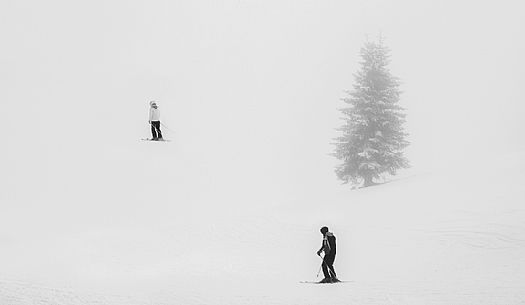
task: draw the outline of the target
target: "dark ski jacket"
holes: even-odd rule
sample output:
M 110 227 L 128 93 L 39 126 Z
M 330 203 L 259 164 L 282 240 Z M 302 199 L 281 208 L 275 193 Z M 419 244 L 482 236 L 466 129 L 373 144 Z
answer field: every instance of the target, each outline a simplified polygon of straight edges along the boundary
M 336 237 L 331 232 L 327 232 L 323 238 L 322 246 L 320 250 L 320 251 L 324 251 L 325 255 L 326 256 L 330 255 L 331 256 L 335 256 L 336 254 Z

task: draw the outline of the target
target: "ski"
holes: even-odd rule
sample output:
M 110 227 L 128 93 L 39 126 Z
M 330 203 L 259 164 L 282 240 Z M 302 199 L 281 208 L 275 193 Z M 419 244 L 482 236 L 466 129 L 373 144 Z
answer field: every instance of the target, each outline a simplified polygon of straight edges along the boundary
M 166 139 L 158 140 L 154 140 L 150 138 L 142 138 L 141 141 L 145 141 L 158 142 L 170 142 L 171 140 Z
M 354 282 L 352 281 L 343 281 L 339 280 L 335 282 L 327 282 L 311 281 L 301 281 L 298 283 L 307 284 L 332 284 L 345 283 Z

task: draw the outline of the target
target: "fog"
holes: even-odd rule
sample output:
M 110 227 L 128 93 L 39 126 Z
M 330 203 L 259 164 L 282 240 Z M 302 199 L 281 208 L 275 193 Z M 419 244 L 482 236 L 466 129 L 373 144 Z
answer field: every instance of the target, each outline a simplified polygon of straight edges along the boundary
M 147 101 L 157 99 L 163 111 L 163 122 L 177 133 L 177 137 L 195 145 L 216 146 L 220 144 L 242 156 L 249 152 L 251 159 L 274 153 L 290 155 L 277 163 L 279 168 L 289 166 L 290 159 L 303 160 L 307 165 L 332 151 L 330 143 L 340 123 L 338 110 L 345 90 L 350 89 L 359 63 L 358 51 L 366 39 L 374 40 L 381 34 L 392 51 L 391 71 L 403 81 L 401 102 L 408 112 L 407 130 L 411 135 L 410 155 L 414 165 L 428 165 L 446 156 L 523 149 L 522 137 L 524 108 L 521 104 L 524 94 L 518 86 L 523 83 L 524 51 L 522 4 L 518 1 L 503 1 L 489 4 L 476 1 L 395 1 L 182 1 L 91 1 L 87 3 L 64 1 L 2 1 L 2 46 L 1 96 L 3 112 L 2 129 L 8 138 L 7 146 L 17 146 L 17 141 L 86 141 L 93 138 L 111 138 L 116 141 L 133 140 L 147 134 Z
M 360 66 L 359 50 L 367 40 L 376 40 L 380 35 L 391 50 L 391 72 L 402 81 L 400 103 L 407 111 L 406 129 L 411 143 L 406 152 L 413 168 L 401 172 L 402 177 L 434 173 L 453 176 L 464 174 L 466 168 L 482 168 L 504 162 L 513 167 L 525 151 L 524 128 L 525 12 L 520 1 L 244 1 L 33 1 L 0 1 L 0 103 L 1 107 L 0 130 L 3 141 L 0 157 L 0 243 L 5 249 L 2 270 L 31 279 L 46 272 L 45 278 L 61 277 L 60 269 L 70 278 L 82 273 L 95 282 L 116 267 L 115 278 L 126 278 L 134 267 L 134 256 L 118 258 L 130 266 L 104 259 L 115 240 L 123 240 L 118 255 L 130 252 L 136 240 L 145 240 L 153 250 L 142 246 L 146 262 L 163 250 L 164 242 L 171 247 L 164 258 L 174 268 L 184 264 L 170 256 L 180 250 L 167 229 L 154 240 L 156 225 L 178 232 L 183 225 L 202 225 L 199 237 L 206 238 L 218 228 L 234 236 L 227 208 L 244 209 L 239 221 L 246 221 L 245 248 L 254 253 L 273 244 L 273 238 L 249 245 L 251 234 L 281 234 L 274 226 L 288 221 L 294 234 L 306 234 L 305 224 L 337 219 L 344 224 L 343 215 L 323 214 L 313 207 L 337 197 L 337 207 L 356 208 L 346 204 L 349 187 L 336 179 L 332 143 L 342 122 L 339 110 Z M 149 137 L 148 110 L 150 100 L 158 101 L 166 143 L 139 143 L 140 139 Z M 521 193 L 511 186 L 503 189 L 509 207 L 515 205 Z M 374 191 L 353 197 L 381 208 L 377 200 L 391 195 L 370 196 Z M 310 205 L 305 221 L 294 214 L 303 204 Z M 77 262 L 80 257 L 88 262 L 100 260 L 101 271 Z M 409 183 L 398 193 L 389 189 L 399 199 L 415 189 Z M 143 268 L 153 279 L 164 266 L 160 263 L 152 269 Z M 180 213 L 189 217 L 171 227 L 171 218 Z M 217 232 L 210 249 L 224 249 Z M 266 206 L 269 224 L 256 216 Z M 196 215 L 203 206 L 209 212 L 203 222 Z M 469 190 L 459 192 L 467 203 L 476 183 Z M 409 197 L 423 201 L 427 194 L 415 192 Z M 261 222 L 254 228 L 242 215 Z M 221 213 L 223 223 L 214 223 L 214 213 Z M 350 212 L 354 220 L 364 223 L 368 220 Z M 201 262 L 182 267 L 190 271 Z M 373 207 L 364 214 L 375 218 Z M 249 268 L 265 269 L 263 262 Z M 226 272 L 215 265 L 215 274 Z M 209 275 L 204 264 L 201 276 Z M 356 256 L 369 257 L 367 250 Z M 146 221 L 135 227 L 136 219 Z M 301 250 L 311 246 L 303 241 Z M 403 202 L 411 210 L 413 202 Z M 269 262 L 280 263 L 280 256 Z M 490 198 L 481 192 L 478 198 Z

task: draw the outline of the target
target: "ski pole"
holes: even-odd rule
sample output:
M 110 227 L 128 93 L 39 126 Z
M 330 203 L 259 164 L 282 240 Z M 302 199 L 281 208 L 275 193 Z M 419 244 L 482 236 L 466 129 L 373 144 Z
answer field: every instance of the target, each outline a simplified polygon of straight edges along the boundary
M 160 125 L 161 125 L 167 130 L 173 133 L 176 133 L 167 126 L 161 122 Z
M 316 278 L 318 278 L 322 268 L 322 263 L 321 266 L 319 268 L 318 272 L 316 276 Z
M 318 278 L 321 271 L 322 267 L 324 263 L 324 257 L 322 257 L 319 255 L 322 259 L 322 262 L 320 267 L 319 268 L 316 278 Z

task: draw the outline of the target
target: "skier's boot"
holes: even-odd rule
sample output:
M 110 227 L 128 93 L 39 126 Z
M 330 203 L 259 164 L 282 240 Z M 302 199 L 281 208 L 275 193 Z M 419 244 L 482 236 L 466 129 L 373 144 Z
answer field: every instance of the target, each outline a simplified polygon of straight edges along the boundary
M 323 279 L 318 283 L 331 283 L 331 279 L 329 278 L 325 278 Z
M 333 278 L 330 278 L 330 282 L 333 283 L 337 283 L 341 281 L 335 277 L 331 277 Z

